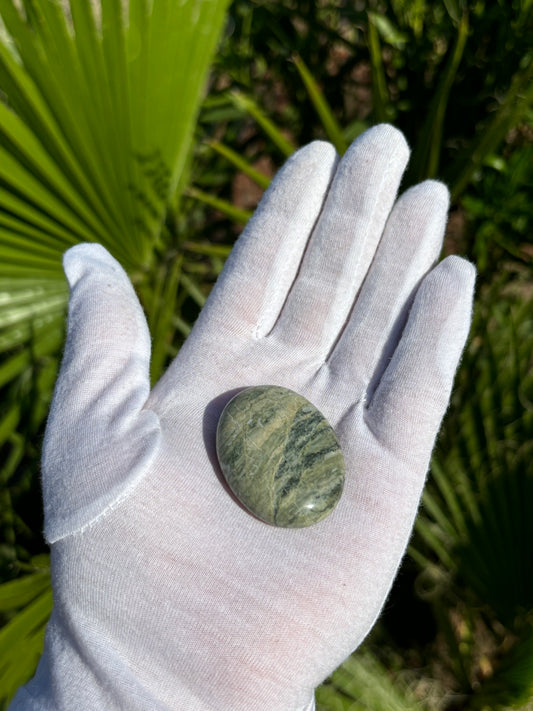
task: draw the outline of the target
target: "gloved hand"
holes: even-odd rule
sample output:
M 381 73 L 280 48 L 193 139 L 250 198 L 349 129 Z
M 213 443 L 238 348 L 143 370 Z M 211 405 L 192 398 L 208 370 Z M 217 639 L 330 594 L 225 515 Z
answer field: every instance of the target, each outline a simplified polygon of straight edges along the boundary
M 118 263 L 98 244 L 82 244 L 66 252 L 64 266 L 71 289 L 67 342 L 45 437 L 43 461 L 44 529 L 52 550 L 54 609 L 47 631 L 45 650 L 35 678 L 18 693 L 11 710 L 108 711 L 301 711 L 314 708 L 313 690 L 359 645 L 375 621 L 390 588 L 412 528 L 431 453 L 469 327 L 475 269 L 461 258 L 449 257 L 432 269 L 441 248 L 448 204 L 447 190 L 441 183 L 426 181 L 394 201 L 409 152 L 402 134 L 383 124 L 359 137 L 339 163 L 332 145 L 318 141 L 296 152 L 276 177 L 233 251 L 195 327 L 173 364 L 151 392 L 149 386 L 150 340 L 145 319 L 130 282 Z M 336 431 L 346 461 L 346 482 L 339 505 L 329 517 L 307 529 L 282 529 L 262 523 L 237 504 L 221 481 L 214 448 L 217 420 L 224 405 L 237 390 L 253 384 L 277 384 L 300 392 L 323 412 Z

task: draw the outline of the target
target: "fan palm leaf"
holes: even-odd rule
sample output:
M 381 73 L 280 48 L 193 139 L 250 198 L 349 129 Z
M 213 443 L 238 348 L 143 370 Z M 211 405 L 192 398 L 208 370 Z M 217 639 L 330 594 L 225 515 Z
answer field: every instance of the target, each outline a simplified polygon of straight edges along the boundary
M 0 0 L 0 14 L 9 37 L 0 43 L 0 291 L 3 301 L 0 329 L 25 322 L 42 314 L 56 312 L 55 328 L 59 328 L 66 290 L 60 270 L 60 256 L 64 250 L 80 241 L 97 241 L 105 245 L 130 272 L 149 269 L 168 202 L 174 194 L 187 157 L 209 62 L 222 24 L 227 0 L 211 0 L 182 2 L 138 0 L 104 0 L 100 3 L 73 0 L 68 4 L 47 0 L 23 3 L 23 11 L 11 0 Z M 10 339 L 2 329 L 0 338 Z

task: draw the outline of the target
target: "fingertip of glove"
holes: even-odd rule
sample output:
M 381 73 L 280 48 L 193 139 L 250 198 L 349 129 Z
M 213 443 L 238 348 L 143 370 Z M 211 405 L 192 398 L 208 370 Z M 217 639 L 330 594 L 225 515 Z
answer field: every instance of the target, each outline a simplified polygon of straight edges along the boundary
M 354 144 L 368 142 L 377 147 L 380 151 L 389 152 L 391 156 L 397 156 L 407 161 L 410 153 L 410 149 L 404 134 L 398 129 L 391 124 L 383 123 L 371 127 L 357 138 Z
M 444 183 L 437 180 L 430 179 L 417 184 L 408 189 L 403 195 L 415 196 L 423 201 L 427 201 L 431 207 L 448 210 L 450 199 L 449 189 Z
M 451 255 L 442 260 L 424 279 L 421 286 L 422 303 L 429 302 L 440 304 L 439 311 L 444 316 L 453 320 L 452 316 L 458 312 L 471 314 L 475 286 L 476 272 L 474 265 L 467 260 L 456 255 Z
M 96 270 L 101 273 L 104 270 L 109 270 L 115 272 L 120 269 L 120 265 L 103 246 L 97 243 L 80 243 L 66 251 L 63 256 L 63 268 L 68 281 L 71 288 L 88 272 Z
M 329 142 L 321 140 L 315 140 L 301 148 L 295 153 L 293 155 L 292 159 L 299 162 L 313 164 L 329 165 L 335 163 L 338 159 L 338 155 L 334 146 Z
M 440 262 L 438 269 L 445 273 L 447 278 L 456 282 L 459 287 L 473 289 L 475 283 L 477 271 L 475 265 L 466 259 L 457 255 L 450 255 Z
M 438 243 L 438 252 L 440 252 L 448 214 L 450 197 L 447 186 L 443 183 L 433 180 L 426 180 L 407 189 L 399 198 L 395 207 L 395 214 L 401 216 L 406 229 L 413 234 L 420 234 L 420 230 L 427 229 L 427 234 L 431 233 L 431 239 L 426 238 L 424 242 L 427 246 Z

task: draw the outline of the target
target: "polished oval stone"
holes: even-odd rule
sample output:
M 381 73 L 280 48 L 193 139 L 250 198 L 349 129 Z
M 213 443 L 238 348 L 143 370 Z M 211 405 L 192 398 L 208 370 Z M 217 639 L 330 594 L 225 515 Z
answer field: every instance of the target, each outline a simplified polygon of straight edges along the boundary
M 235 495 L 248 510 L 267 523 L 282 527 L 297 528 L 311 525 L 326 517 L 333 509 L 341 496 L 344 480 L 344 462 L 341 450 L 333 430 L 319 410 L 302 396 L 286 388 L 275 386 L 256 386 L 245 389 L 233 398 L 224 409 L 218 424 L 216 442 L 218 459 L 227 483 Z

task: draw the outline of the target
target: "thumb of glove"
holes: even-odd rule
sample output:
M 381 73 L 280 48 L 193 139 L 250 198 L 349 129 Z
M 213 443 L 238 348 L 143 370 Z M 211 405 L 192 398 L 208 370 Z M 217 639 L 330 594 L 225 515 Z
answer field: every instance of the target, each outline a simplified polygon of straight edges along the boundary
M 70 287 L 67 339 L 63 359 L 54 394 L 43 446 L 42 480 L 45 518 L 45 536 L 49 543 L 81 530 L 97 520 L 106 510 L 124 497 L 147 470 L 156 453 L 160 438 L 159 420 L 153 411 L 143 409 L 149 393 L 150 336 L 142 309 L 129 280 L 119 263 L 102 247 L 96 244 L 80 244 L 65 252 L 63 265 Z

